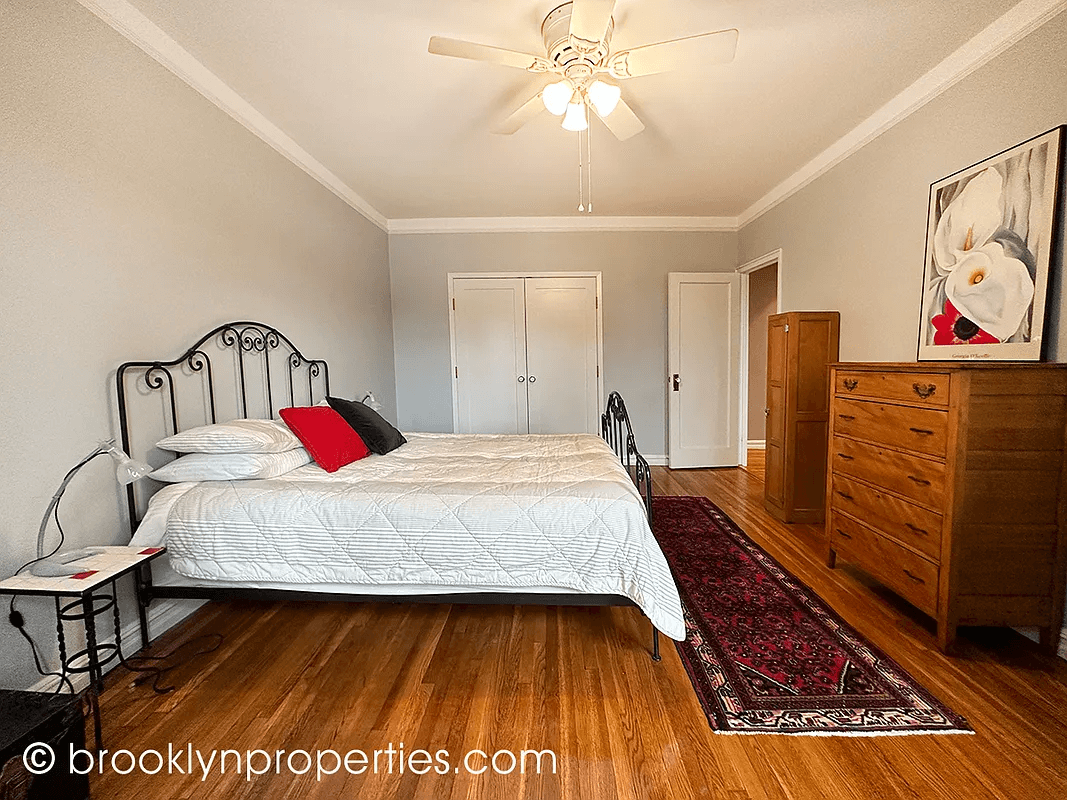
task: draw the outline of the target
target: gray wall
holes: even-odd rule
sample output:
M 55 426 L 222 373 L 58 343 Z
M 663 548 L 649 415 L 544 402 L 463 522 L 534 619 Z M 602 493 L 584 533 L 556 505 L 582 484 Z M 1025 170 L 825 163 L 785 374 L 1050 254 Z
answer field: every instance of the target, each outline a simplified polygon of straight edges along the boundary
M 777 264 L 757 270 L 749 275 L 749 299 L 748 418 L 748 440 L 764 440 L 766 432 L 766 416 L 764 412 L 766 404 L 768 332 L 768 317 L 776 313 L 778 268 Z
M 626 399 L 640 450 L 651 457 L 666 454 L 666 400 L 667 272 L 709 272 L 733 271 L 737 266 L 736 234 L 712 232 L 565 232 L 561 233 L 493 233 L 394 235 L 389 238 L 399 427 L 413 431 L 452 431 L 452 418 L 447 286 L 447 273 L 500 271 L 517 272 L 584 270 L 603 272 L 604 390 L 619 390 Z
M 741 231 L 740 248 L 742 262 L 781 247 L 783 251 L 783 310 L 839 310 L 841 314 L 841 360 L 915 361 L 925 246 L 929 184 L 1051 128 L 1067 122 L 1067 14 L 1061 14 Z M 1067 327 L 1063 323 L 1067 296 L 1063 291 L 1064 247 L 1067 243 L 1067 215 L 1062 215 L 1059 250 L 1053 256 L 1047 339 L 1051 361 L 1067 361 Z M 1067 659 L 1067 631 L 1065 627 L 1059 653 Z
M 64 0 L 6 0 L 0 7 L 0 282 L 0 452 L 0 576 L 7 576 L 32 556 L 40 516 L 66 470 L 102 439 L 115 434 L 113 382 L 116 364 L 128 359 L 176 355 L 197 336 L 222 322 L 249 317 L 276 325 L 308 355 L 330 359 L 335 390 L 344 396 L 372 388 L 392 415 L 395 407 L 387 236 L 77 4 Z M 68 542 L 74 546 L 122 542 L 124 526 L 120 491 L 107 458 L 86 467 L 69 489 L 63 503 Z M 38 680 L 26 645 L 5 619 L 0 622 L 0 687 L 26 687 Z M 30 629 L 54 665 L 55 624 L 48 602 L 22 602 Z
M 1059 16 L 913 114 L 806 187 L 746 227 L 740 232 L 740 254 L 742 263 L 780 247 L 783 251 L 783 310 L 840 310 L 842 360 L 915 360 L 925 247 L 929 186 L 933 182 L 1055 126 L 1067 123 L 1067 14 Z M 1067 333 L 1061 324 L 1064 295 L 1054 286 L 1050 329 L 1046 330 L 1055 360 L 1067 360 Z M 1062 274 L 1062 245 L 1051 274 Z

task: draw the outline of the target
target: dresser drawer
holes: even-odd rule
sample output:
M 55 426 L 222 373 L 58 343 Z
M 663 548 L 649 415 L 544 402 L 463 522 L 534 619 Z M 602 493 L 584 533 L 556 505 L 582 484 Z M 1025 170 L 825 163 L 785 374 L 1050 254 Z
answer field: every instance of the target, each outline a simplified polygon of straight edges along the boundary
M 926 613 L 937 615 L 939 567 L 932 563 L 886 538 L 838 514 L 831 516 L 830 532 L 831 547 L 845 560 L 858 566 Z
M 834 433 L 944 458 L 946 451 L 948 423 L 948 415 L 946 411 L 931 409 L 913 408 L 838 397 L 834 402 L 834 416 L 832 421 Z
M 896 400 L 938 407 L 947 407 L 949 391 L 949 375 L 924 373 L 852 371 L 838 370 L 836 374 L 835 391 L 839 395 Z
M 832 478 L 831 509 L 842 511 L 865 524 L 921 552 L 935 561 L 940 561 L 942 516 L 860 482 L 835 473 Z
M 834 472 L 864 479 L 935 509 L 942 509 L 945 483 L 945 464 L 842 437 L 835 437 L 830 452 L 830 469 Z

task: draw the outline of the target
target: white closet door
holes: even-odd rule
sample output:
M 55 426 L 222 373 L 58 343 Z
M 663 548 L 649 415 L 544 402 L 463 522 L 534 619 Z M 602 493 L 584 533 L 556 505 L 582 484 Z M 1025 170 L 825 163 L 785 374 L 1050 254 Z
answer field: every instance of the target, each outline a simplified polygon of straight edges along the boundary
M 595 277 L 526 278 L 527 389 L 529 397 L 529 432 L 542 434 L 597 433 L 599 429 L 597 300 L 597 281 Z
M 483 433 L 512 434 L 528 432 L 524 279 L 456 279 L 453 283 L 453 322 L 455 402 L 454 430 L 458 433 Z

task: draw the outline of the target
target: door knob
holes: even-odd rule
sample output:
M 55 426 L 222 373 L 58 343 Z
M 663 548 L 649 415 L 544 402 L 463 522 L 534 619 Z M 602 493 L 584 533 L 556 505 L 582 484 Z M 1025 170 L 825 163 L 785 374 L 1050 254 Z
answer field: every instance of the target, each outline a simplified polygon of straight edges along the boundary
M 536 377 L 534 376 L 529 376 L 529 382 L 532 383 L 536 382 Z
M 769 411 L 770 411 L 769 407 L 765 407 L 764 411 L 765 415 L 765 416 L 769 416 Z
M 525 376 L 520 375 L 519 377 L 518 375 L 518 382 L 521 383 L 525 382 Z
M 680 377 L 678 373 L 674 373 L 672 381 L 673 385 L 673 391 L 678 392 L 680 389 Z

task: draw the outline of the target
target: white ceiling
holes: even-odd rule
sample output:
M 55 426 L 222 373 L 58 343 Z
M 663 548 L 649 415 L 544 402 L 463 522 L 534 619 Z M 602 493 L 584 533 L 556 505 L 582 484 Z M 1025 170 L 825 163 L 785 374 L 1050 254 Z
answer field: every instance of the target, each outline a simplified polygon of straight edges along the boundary
M 429 55 L 426 42 L 434 33 L 541 55 L 540 24 L 555 0 L 185 0 L 131 0 L 136 8 L 388 219 L 573 215 L 577 200 L 577 142 L 547 112 L 510 138 L 489 133 L 493 122 L 548 81 L 514 69 Z M 622 144 L 595 120 L 592 131 L 594 199 L 597 215 L 735 217 L 864 120 L 1014 5 L 1015 0 L 618 0 L 613 50 L 734 26 L 741 32 L 735 62 L 696 73 L 674 73 L 625 81 L 624 96 L 646 123 L 647 131 Z

